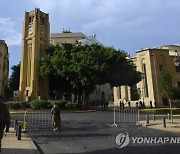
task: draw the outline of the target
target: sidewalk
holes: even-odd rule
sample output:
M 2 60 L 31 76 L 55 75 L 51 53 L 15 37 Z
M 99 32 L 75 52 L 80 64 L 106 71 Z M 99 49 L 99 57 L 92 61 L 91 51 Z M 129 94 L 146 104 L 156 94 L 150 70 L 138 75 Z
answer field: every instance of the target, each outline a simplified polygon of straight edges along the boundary
M 22 133 L 21 140 L 17 140 L 17 138 L 15 134 L 15 132 L 13 128 L 10 128 L 10 132 L 4 135 L 3 139 L 2 140 L 2 148 L 0 153 L 5 154 L 40 154 L 36 147 L 31 139 L 32 138 L 30 138 L 26 135 L 28 134 Z
M 166 127 L 164 127 L 163 122 L 163 120 L 154 120 L 156 121 L 150 120 L 148 125 L 146 122 L 147 121 L 140 121 L 140 125 L 144 126 L 142 127 L 147 127 L 149 128 L 161 130 L 168 131 L 173 133 L 177 133 L 180 134 L 180 119 L 174 119 L 172 123 L 171 120 L 167 120 L 166 118 Z

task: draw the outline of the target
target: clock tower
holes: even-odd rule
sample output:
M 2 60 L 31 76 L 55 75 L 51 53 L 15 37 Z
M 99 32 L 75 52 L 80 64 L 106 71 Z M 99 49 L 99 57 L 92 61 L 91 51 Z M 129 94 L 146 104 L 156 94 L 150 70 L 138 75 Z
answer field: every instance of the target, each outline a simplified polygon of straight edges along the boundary
M 46 14 L 40 11 L 40 9 L 36 9 L 33 11 L 29 12 L 25 12 L 25 18 L 23 24 L 22 49 L 21 58 L 20 77 L 19 96 L 19 100 L 22 101 L 28 101 L 42 99 L 48 99 L 48 80 L 44 78 L 42 78 L 39 74 L 39 63 L 41 58 L 45 56 L 46 56 L 45 50 L 49 45 L 50 26 L 49 21 L 49 14 Z

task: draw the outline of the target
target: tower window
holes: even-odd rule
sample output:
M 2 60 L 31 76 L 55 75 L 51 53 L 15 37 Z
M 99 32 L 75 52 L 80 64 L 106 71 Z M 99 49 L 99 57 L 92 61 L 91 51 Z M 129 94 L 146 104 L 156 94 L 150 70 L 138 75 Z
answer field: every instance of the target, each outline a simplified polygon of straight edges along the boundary
M 44 23 L 44 18 L 42 16 L 41 21 L 43 25 Z
M 33 20 L 34 16 L 30 16 L 32 17 L 29 17 L 29 23 L 33 22 Z

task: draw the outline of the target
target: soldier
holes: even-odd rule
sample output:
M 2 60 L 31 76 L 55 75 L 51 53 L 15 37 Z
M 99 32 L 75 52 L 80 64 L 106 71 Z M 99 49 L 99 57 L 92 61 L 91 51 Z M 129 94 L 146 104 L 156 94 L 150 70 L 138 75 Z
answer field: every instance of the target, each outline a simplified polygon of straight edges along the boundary
M 3 97 L 0 96 L 0 152 L 1 150 L 1 141 L 3 137 L 4 132 L 4 128 L 6 133 L 9 132 L 10 122 L 10 114 L 8 109 L 6 105 L 6 104 L 3 103 Z
M 61 129 L 61 122 L 60 113 L 60 109 L 56 103 L 55 103 L 52 109 L 51 108 L 52 120 L 52 127 L 53 131 L 57 131 Z

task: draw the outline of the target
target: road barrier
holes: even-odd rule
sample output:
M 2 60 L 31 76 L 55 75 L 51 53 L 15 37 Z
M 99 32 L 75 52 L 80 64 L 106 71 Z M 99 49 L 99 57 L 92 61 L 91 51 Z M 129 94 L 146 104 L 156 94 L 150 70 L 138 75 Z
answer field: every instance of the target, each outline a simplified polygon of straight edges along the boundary
M 129 107 L 130 108 L 119 109 L 121 108 L 114 108 L 113 116 L 114 118 L 113 125 L 111 126 L 116 126 L 116 128 L 118 124 L 123 123 L 133 123 L 137 124 L 138 123 L 139 125 L 139 110 L 137 108 L 133 108 Z
M 50 111 L 33 111 L 29 112 L 31 111 L 26 111 L 24 114 L 24 123 L 27 123 L 27 126 L 50 126 L 51 124 L 51 116 Z

